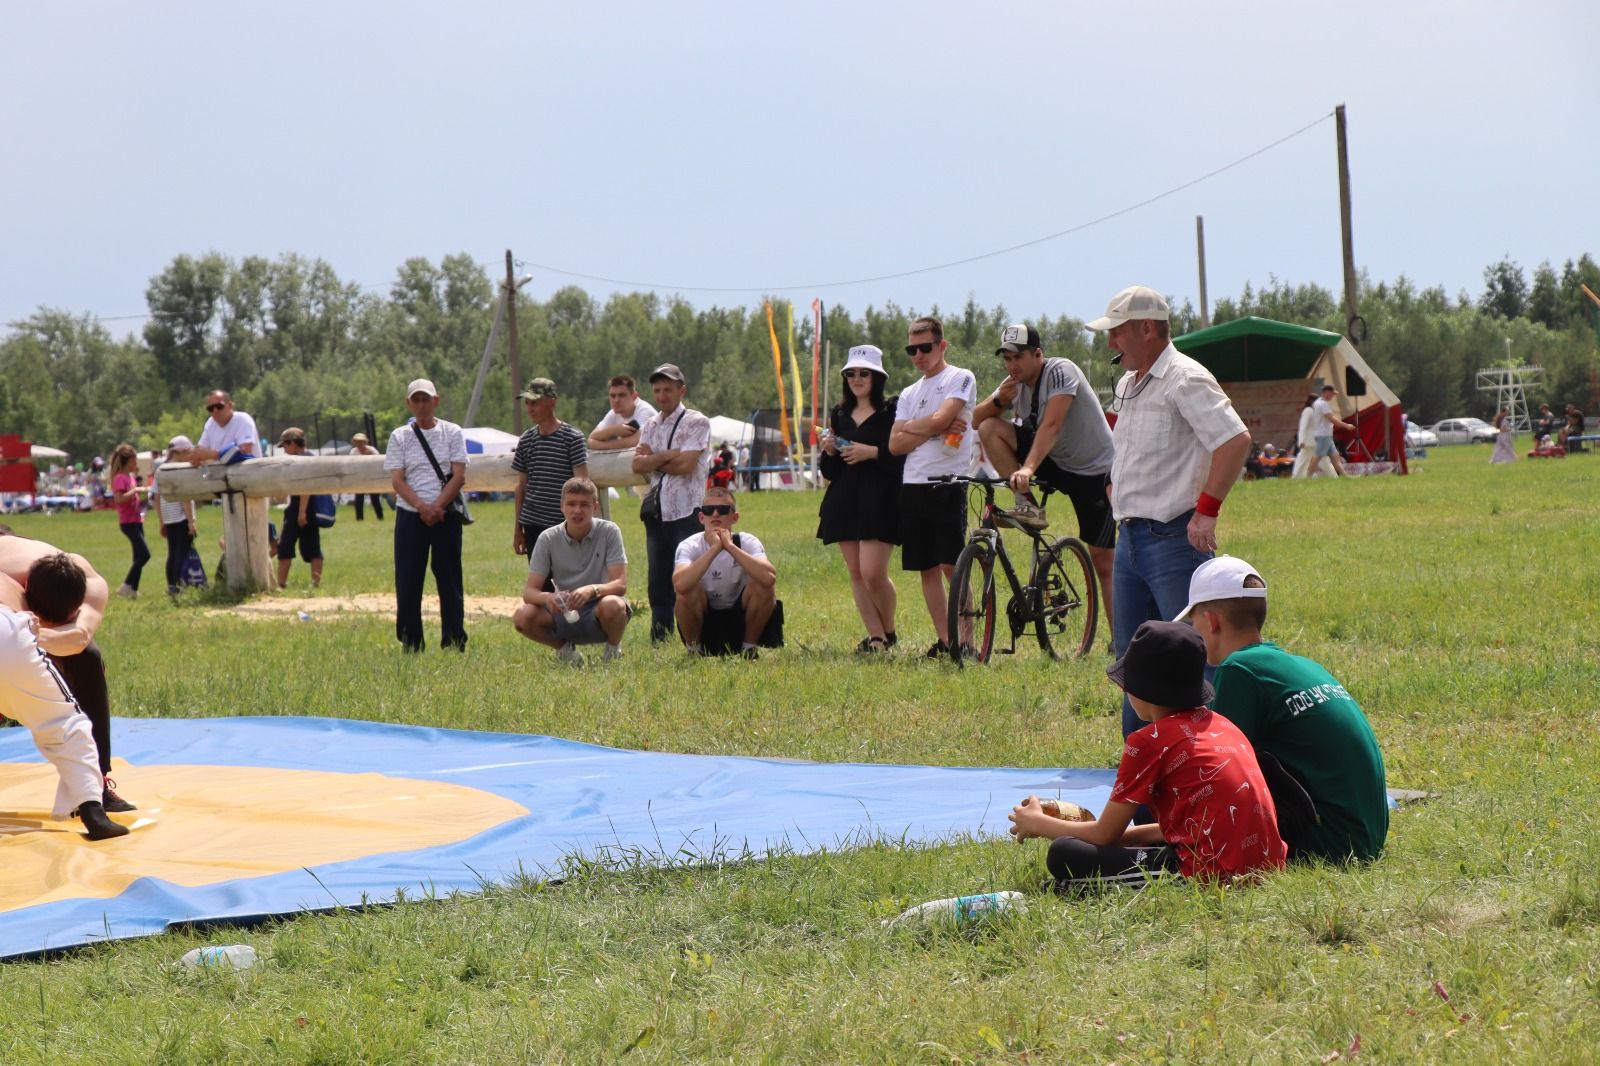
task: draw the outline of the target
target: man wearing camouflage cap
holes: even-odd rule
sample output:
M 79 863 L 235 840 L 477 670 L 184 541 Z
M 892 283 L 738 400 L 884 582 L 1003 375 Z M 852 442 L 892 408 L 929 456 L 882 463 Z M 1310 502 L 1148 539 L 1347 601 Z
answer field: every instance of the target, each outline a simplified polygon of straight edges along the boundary
M 513 542 L 516 553 L 528 556 L 541 532 L 565 520 L 561 508 L 562 487 L 573 477 L 588 478 L 586 439 L 580 431 L 556 417 L 557 384 L 549 378 L 535 377 L 520 394 L 531 424 L 518 441 L 512 465 L 518 475 Z

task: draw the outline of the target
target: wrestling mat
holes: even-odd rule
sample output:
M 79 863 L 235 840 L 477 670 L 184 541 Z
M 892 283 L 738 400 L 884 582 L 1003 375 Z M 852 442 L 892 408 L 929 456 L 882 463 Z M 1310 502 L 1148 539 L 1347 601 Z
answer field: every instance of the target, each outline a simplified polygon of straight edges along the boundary
M 50 819 L 56 778 L 23 729 L 0 729 L 0 959 L 159 933 L 175 923 L 235 921 L 471 891 L 518 876 L 559 877 L 564 858 L 670 865 L 840 849 L 884 839 L 931 845 L 957 837 L 1005 834 L 1010 807 L 1030 792 L 1061 797 L 1098 811 L 1110 792 L 1113 770 L 992 769 L 808 762 L 620 750 L 542 736 L 470 732 L 322 718 L 246 717 L 198 719 L 116 719 L 113 778 L 139 811 L 112 816 L 134 830 L 128 837 L 90 843 L 76 823 Z

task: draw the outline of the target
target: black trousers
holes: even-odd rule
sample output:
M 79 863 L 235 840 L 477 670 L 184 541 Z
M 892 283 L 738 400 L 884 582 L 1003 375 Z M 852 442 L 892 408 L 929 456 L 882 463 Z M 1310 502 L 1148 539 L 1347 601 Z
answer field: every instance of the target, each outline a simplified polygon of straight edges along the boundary
M 421 610 L 426 573 L 431 566 L 440 603 L 441 623 L 441 647 L 464 650 L 467 640 L 464 625 L 464 598 L 462 570 L 462 523 L 451 514 L 433 526 L 427 526 L 416 512 L 397 507 L 394 526 L 394 555 L 397 610 L 396 627 L 397 637 L 406 651 L 421 651 L 425 646 Z
M 148 547 L 142 522 L 132 522 L 130 523 L 119 523 L 121 531 L 128 539 L 132 547 L 132 565 L 125 578 L 125 583 L 134 590 L 138 590 L 143 569 L 152 556 Z
M 692 514 L 683 518 L 665 522 L 645 521 L 648 596 L 651 612 L 651 640 L 657 642 L 670 639 L 675 631 L 675 593 L 672 582 L 673 563 L 677 547 L 684 539 L 702 531 L 697 516 Z
M 167 556 L 165 565 L 166 579 L 169 592 L 177 592 L 182 586 L 183 570 L 189 552 L 194 543 L 194 538 L 189 535 L 187 519 L 176 522 L 164 524 L 167 547 Z
M 1085 890 L 1100 887 L 1142 888 L 1154 880 L 1177 874 L 1180 868 L 1179 861 L 1173 849 L 1165 844 L 1129 848 L 1119 845 L 1094 845 L 1069 835 L 1052 840 L 1046 859 L 1047 868 L 1056 881 L 1057 890 Z
M 375 520 L 383 521 L 382 495 L 377 493 L 367 494 L 361 494 L 357 493 L 354 499 L 355 512 L 357 521 L 364 521 L 364 499 L 370 496 L 373 508 Z
M 83 651 L 69 656 L 47 656 L 82 711 L 89 718 L 102 774 L 108 774 L 111 768 L 111 745 L 109 695 L 102 653 L 92 639 Z

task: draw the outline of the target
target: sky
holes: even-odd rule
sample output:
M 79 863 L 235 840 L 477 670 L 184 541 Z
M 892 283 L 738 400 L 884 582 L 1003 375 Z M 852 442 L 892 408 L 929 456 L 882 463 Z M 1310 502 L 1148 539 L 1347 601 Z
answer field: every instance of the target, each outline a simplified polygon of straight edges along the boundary
M 117 336 L 140 328 L 147 283 L 180 253 L 322 257 L 345 279 L 384 294 L 402 260 L 466 252 L 498 275 L 511 248 L 538 299 L 576 283 L 598 297 L 648 287 L 701 306 L 757 305 L 764 293 L 808 303 L 956 310 L 970 297 L 1018 317 L 1098 315 L 1114 291 L 1138 282 L 1199 305 L 1194 218 L 1204 216 L 1210 301 L 1272 278 L 1342 291 L 1334 106 L 1347 106 L 1356 262 L 1373 277 L 1480 294 L 1484 267 L 1508 254 L 1526 268 L 1600 251 L 1593 182 L 1600 173 L 1596 62 L 1600 5 L 1581 2 L 1112 3 L 922 2 L 757 3 L 303 2 L 150 3 L 4 4 L 0 24 L 0 329 L 44 306 L 100 316 Z M 1064 232 L 1064 236 L 958 266 L 926 270 Z

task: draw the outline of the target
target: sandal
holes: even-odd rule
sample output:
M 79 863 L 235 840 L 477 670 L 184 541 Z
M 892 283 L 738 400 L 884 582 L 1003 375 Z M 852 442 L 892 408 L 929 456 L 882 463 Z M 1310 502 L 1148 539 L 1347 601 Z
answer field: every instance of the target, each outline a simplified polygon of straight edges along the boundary
M 874 636 L 867 636 L 857 645 L 855 650 L 857 655 L 873 655 L 886 651 L 889 646 L 885 638 Z

